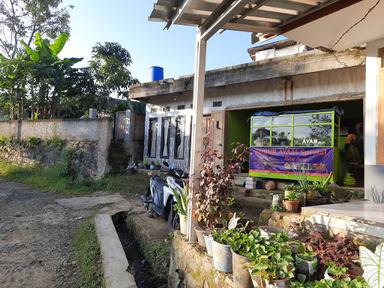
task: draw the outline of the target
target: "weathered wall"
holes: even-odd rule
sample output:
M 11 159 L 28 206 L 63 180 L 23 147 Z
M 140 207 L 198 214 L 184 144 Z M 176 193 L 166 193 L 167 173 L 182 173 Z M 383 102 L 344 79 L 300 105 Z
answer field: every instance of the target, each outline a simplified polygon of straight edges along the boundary
M 196 245 L 191 244 L 178 233 L 175 233 L 172 241 L 170 270 L 169 287 L 182 287 L 191 288 L 198 287 L 221 288 L 236 288 L 230 276 L 232 274 L 218 272 L 214 267 L 213 263 L 213 259 L 199 249 Z M 180 275 L 183 279 L 183 283 L 180 283 Z M 175 272 L 178 268 L 179 273 Z
M 20 145 L 18 147 L 13 144 L 10 151 L 3 150 L 3 159 L 11 161 L 13 156 L 14 161 L 28 163 L 28 157 L 31 157 L 32 162 L 40 161 L 44 164 L 53 164 L 49 162 L 56 162 L 56 160 L 45 161 L 48 151 L 37 145 L 33 145 L 35 150 L 31 151 L 31 146 L 25 145 L 32 137 L 44 140 L 57 139 L 65 140 L 69 148 L 87 151 L 91 153 L 88 160 L 96 161 L 96 165 L 90 165 L 89 177 L 99 178 L 109 171 L 107 160 L 109 146 L 112 138 L 112 127 L 110 118 L 103 118 L 101 119 L 86 119 L 82 120 L 78 119 L 64 119 L 25 121 L 12 121 L 0 122 L 0 136 L 11 138 L 18 141 Z M 58 159 L 55 155 L 52 159 Z
M 124 148 L 125 152 L 129 157 L 135 161 L 142 159 L 143 155 L 144 143 L 144 124 L 145 118 L 144 114 L 128 110 L 115 113 L 114 142 L 122 144 Z
M 222 101 L 221 108 L 226 110 L 248 108 L 294 105 L 309 103 L 340 101 L 354 99 L 363 99 L 365 92 L 365 73 L 364 66 L 357 66 L 353 67 L 304 74 L 294 75 L 289 77 L 269 79 L 206 89 L 204 104 L 204 114 L 209 114 L 213 110 L 213 101 Z M 177 109 L 177 105 L 185 105 L 185 107 L 190 107 L 192 100 L 192 91 L 187 91 L 181 93 L 168 95 L 166 94 L 160 95 L 148 99 L 151 104 Z

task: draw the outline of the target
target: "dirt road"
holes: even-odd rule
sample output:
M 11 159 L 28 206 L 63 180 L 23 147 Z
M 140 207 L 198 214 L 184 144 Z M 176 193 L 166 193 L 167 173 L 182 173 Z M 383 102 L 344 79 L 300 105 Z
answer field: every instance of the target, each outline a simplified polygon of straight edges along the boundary
M 36 288 L 59 287 L 73 287 L 80 276 L 72 254 L 71 242 L 74 229 L 87 217 L 91 216 L 101 209 L 105 213 L 107 208 L 113 209 L 114 205 L 119 209 L 127 205 L 126 200 L 119 195 L 106 195 L 87 198 L 73 198 L 69 202 L 65 200 L 63 205 L 57 198 L 64 198 L 57 194 L 42 192 L 24 185 L 0 180 L 0 288 L 16 288 L 21 287 Z M 90 201 L 94 205 L 89 205 Z

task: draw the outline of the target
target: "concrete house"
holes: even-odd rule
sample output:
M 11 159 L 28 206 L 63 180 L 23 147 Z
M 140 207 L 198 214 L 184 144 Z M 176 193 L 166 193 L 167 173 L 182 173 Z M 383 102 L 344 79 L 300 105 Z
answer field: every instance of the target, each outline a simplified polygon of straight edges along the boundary
M 230 158 L 231 150 L 231 143 L 238 142 L 250 144 L 250 117 L 257 111 L 276 111 L 322 109 L 338 106 L 345 111 L 341 121 L 341 132 L 345 135 L 348 128 L 361 124 L 363 120 L 363 101 L 365 90 L 365 49 L 348 50 L 331 54 L 312 49 L 292 41 L 284 40 L 255 47 L 248 50 L 251 57 L 255 62 L 214 70 L 206 72 L 203 133 L 209 133 L 214 149 L 224 156 L 224 162 Z M 145 122 L 144 155 L 151 161 L 168 161 L 171 165 L 189 170 L 193 75 L 178 78 L 139 84 L 130 88 L 130 98 L 148 103 Z M 363 165 L 360 164 L 359 181 L 363 184 Z

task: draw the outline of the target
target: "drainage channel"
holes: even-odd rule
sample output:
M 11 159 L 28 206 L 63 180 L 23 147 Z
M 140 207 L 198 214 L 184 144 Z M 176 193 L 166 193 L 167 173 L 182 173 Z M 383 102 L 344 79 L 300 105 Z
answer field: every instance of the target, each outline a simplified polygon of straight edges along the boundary
M 126 221 L 126 217 L 127 217 L 125 212 L 120 212 L 112 216 L 112 220 L 121 242 L 127 258 L 129 265 L 128 271 L 134 276 L 135 281 L 138 288 L 157 288 L 162 286 L 165 284 L 156 277 L 152 274 L 150 265 L 141 252 L 139 246 L 135 237 L 132 232 L 128 229 Z

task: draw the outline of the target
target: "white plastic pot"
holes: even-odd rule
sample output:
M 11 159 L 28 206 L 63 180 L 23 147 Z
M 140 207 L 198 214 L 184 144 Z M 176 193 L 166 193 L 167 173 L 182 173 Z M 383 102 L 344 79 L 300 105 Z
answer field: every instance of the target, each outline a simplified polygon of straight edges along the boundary
M 184 235 L 187 235 L 187 216 L 183 215 L 179 213 L 178 216 L 179 214 L 180 226 L 180 233 Z
M 204 234 L 204 238 L 207 251 L 208 256 L 212 257 L 212 244 L 213 238 L 211 234 Z
M 214 266 L 215 266 L 216 270 L 227 273 L 232 272 L 232 253 L 230 245 L 227 245 L 219 243 L 214 240 L 212 242 L 212 250 Z

